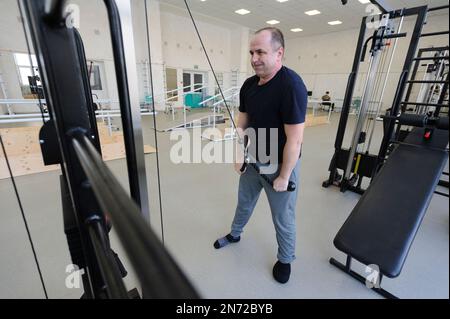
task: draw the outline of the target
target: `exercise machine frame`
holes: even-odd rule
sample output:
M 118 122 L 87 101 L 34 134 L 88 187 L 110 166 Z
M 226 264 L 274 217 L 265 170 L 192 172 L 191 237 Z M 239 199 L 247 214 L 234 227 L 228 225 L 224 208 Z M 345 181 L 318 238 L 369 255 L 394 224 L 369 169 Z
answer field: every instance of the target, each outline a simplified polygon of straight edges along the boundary
M 352 70 L 349 76 L 337 133 L 334 146 L 335 150 L 329 166 L 330 173 L 328 179 L 322 183 L 323 188 L 332 185 L 338 186 L 342 192 L 349 190 L 361 194 L 365 191 L 361 187 L 363 176 L 372 179 L 383 163 L 385 159 L 387 149 L 384 144 L 377 155 L 355 151 L 359 144 L 365 141 L 365 132 L 361 132 L 364 118 L 374 80 L 375 73 L 379 58 L 378 53 L 384 39 L 404 37 L 405 33 L 400 33 L 391 35 L 381 32 L 379 27 L 372 37 L 365 40 L 366 33 L 370 16 L 362 19 Z M 412 16 L 417 16 L 409 45 L 391 109 L 391 114 L 397 114 L 404 91 L 410 68 L 413 61 L 427 13 L 427 6 L 418 7 L 391 11 L 379 16 L 380 21 Z M 364 58 L 366 44 L 372 39 L 371 59 L 362 103 L 358 122 L 352 140 L 350 148 L 346 149 L 342 147 L 350 110 L 352 99 L 360 64 Z M 392 136 L 393 128 L 389 124 L 384 136 Z M 357 185 L 354 187 L 354 178 L 349 177 L 353 171 L 358 180 Z M 337 180 L 339 176 L 338 168 L 344 171 L 341 181 Z

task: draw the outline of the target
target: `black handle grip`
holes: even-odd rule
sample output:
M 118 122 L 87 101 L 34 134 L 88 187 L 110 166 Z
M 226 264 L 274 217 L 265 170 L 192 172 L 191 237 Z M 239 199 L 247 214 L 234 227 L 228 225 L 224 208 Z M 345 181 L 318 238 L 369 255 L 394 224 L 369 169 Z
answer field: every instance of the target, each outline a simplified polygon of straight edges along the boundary
M 273 182 L 267 175 L 261 174 L 259 169 L 258 166 L 253 163 L 247 163 L 252 167 L 253 167 L 262 178 L 273 187 Z M 296 185 L 293 181 L 289 181 L 286 192 L 287 191 L 290 192 L 292 192 L 296 190 Z
M 291 192 L 296 190 L 296 184 L 294 183 L 295 182 L 289 181 L 287 189 L 287 191 Z
M 294 182 L 290 181 L 289 182 L 287 188 L 287 190 L 285 191 L 292 192 L 296 190 L 296 184 Z M 260 174 L 269 184 L 273 187 L 273 181 L 269 180 L 269 178 L 267 176 Z

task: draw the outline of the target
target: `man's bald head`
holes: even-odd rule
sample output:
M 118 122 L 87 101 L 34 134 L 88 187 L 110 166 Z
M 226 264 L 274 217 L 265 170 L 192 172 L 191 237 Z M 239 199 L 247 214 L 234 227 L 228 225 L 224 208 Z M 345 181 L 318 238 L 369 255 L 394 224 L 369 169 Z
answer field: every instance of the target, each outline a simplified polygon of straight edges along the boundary
M 273 48 L 274 51 L 279 49 L 280 47 L 285 48 L 285 44 L 283 32 L 277 28 L 273 27 L 266 27 L 259 30 L 254 33 L 256 35 L 261 33 L 265 31 L 269 32 L 271 35 L 271 41 Z

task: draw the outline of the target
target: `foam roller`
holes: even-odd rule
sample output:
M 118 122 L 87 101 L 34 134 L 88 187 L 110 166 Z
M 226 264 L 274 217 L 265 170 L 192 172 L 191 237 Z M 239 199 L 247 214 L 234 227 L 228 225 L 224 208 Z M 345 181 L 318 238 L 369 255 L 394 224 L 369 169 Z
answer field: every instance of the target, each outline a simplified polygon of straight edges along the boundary
M 437 122 L 436 126 L 438 129 L 449 130 L 449 117 L 445 117 L 443 118 L 439 118 L 438 122 Z
M 427 117 L 426 115 L 408 114 L 401 114 L 398 119 L 399 123 L 403 125 L 406 125 L 418 127 L 423 127 L 425 126 L 427 121 Z

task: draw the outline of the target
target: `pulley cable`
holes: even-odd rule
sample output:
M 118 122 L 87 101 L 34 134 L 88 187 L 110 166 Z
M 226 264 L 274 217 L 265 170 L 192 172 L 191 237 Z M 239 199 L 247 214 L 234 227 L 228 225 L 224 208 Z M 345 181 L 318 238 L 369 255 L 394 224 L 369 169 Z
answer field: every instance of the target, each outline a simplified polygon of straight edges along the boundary
M 1 146 L 5 159 L 6 163 L 13 186 L 14 190 L 18 203 L 25 226 L 27 234 L 31 247 L 37 269 L 39 274 L 40 280 L 46 299 L 48 299 L 48 296 L 42 273 L 40 267 L 39 263 L 33 242 L 24 211 L 21 200 L 15 181 L 7 154 L 1 134 L 0 135 L 0 142 Z

